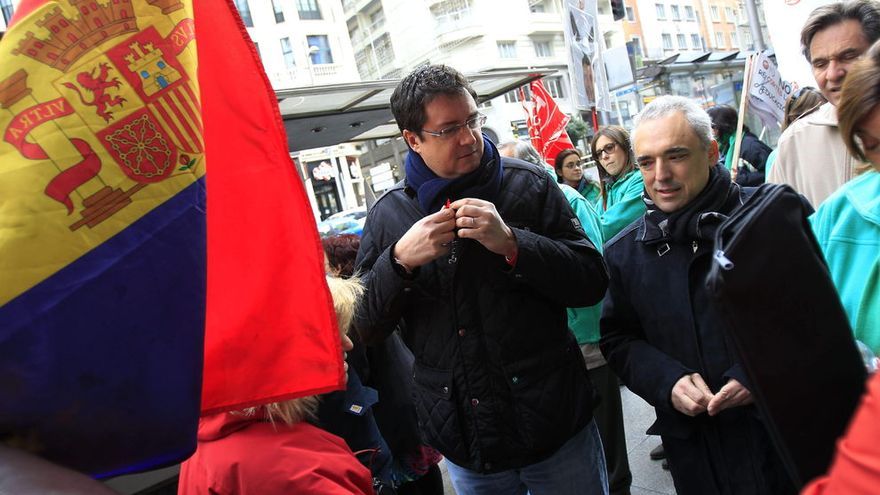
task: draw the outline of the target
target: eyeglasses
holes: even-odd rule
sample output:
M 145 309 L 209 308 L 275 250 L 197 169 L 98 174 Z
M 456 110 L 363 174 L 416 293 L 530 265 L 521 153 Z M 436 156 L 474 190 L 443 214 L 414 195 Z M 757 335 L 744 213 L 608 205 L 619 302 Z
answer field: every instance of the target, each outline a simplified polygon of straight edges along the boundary
M 584 165 L 581 160 L 579 160 L 574 162 L 568 163 L 563 165 L 564 168 L 572 169 L 583 168 Z
M 443 139 L 448 139 L 458 134 L 458 133 L 462 128 L 466 128 L 470 130 L 475 130 L 480 128 L 485 124 L 487 117 L 482 114 L 477 114 L 477 115 L 469 119 L 464 123 L 451 126 L 437 131 L 433 131 L 422 129 L 422 131 L 430 135 Z
M 596 150 L 596 155 L 597 159 L 602 157 L 603 153 L 609 155 L 615 151 L 618 145 L 616 142 L 610 142 L 603 147 Z

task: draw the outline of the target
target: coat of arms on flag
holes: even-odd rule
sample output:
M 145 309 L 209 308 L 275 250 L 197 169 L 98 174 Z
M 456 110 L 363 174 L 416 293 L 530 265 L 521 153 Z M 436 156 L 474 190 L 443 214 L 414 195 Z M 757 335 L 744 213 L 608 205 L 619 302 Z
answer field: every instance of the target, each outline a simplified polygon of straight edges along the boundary
M 0 43 L 0 341 L 0 396 L 0 436 L 8 443 L 98 476 L 171 463 L 191 453 L 199 410 L 205 314 L 205 172 L 193 10 L 189 0 L 60 0 L 37 2 L 34 9 L 15 20 Z

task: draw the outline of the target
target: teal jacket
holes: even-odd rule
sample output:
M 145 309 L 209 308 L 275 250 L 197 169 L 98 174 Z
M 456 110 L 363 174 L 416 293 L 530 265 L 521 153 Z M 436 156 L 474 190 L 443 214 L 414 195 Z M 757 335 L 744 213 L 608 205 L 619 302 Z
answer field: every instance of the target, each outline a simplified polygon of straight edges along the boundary
M 601 253 L 604 241 L 599 221 L 599 216 L 588 200 L 572 187 L 560 183 L 560 188 L 574 211 L 589 239 Z M 568 326 L 576 337 L 579 344 L 599 342 L 599 321 L 602 306 L 601 302 L 593 306 L 578 308 L 568 308 Z
M 880 173 L 872 171 L 849 182 L 824 201 L 810 218 L 811 225 L 827 261 L 831 275 L 851 324 L 856 338 L 864 343 L 876 354 L 880 354 Z
M 600 198 L 595 209 L 599 212 L 599 221 L 602 231 L 604 241 L 610 240 L 627 226 L 645 213 L 645 206 L 642 200 L 642 194 L 644 187 L 642 175 L 636 168 L 616 180 L 606 189 L 607 203 L 604 208 Z

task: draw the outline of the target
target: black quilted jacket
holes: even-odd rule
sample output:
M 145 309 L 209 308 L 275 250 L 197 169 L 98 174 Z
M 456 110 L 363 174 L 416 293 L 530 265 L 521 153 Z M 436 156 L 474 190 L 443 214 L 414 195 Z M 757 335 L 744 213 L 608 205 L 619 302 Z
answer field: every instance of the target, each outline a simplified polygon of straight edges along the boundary
M 472 240 L 458 239 L 454 256 L 443 257 L 419 268 L 409 279 L 393 265 L 390 253 L 395 242 L 424 214 L 413 191 L 403 181 L 380 198 L 368 214 L 357 262 L 368 289 L 357 318 L 358 330 L 367 344 L 386 337 L 402 317 L 406 324 L 405 342 L 414 353 L 415 402 L 424 439 L 457 465 L 481 472 L 495 472 L 527 465 L 546 458 L 592 420 L 593 392 L 579 348 L 568 328 L 565 308 L 596 304 L 605 294 L 608 279 L 604 261 L 585 235 L 561 191 L 544 170 L 521 161 L 504 159 L 504 179 L 495 207 L 516 236 L 519 250 L 517 265 L 512 271 L 502 258 Z

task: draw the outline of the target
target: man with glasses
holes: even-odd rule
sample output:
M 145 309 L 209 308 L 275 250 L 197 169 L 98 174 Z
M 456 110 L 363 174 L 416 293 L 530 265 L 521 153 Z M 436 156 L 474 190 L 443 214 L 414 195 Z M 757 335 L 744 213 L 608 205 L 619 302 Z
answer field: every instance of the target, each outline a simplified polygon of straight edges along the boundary
M 559 188 L 542 168 L 519 160 L 501 157 L 494 144 L 479 132 L 486 119 L 478 113 L 473 89 L 460 73 L 446 66 L 422 66 L 404 78 L 391 96 L 391 109 L 410 151 L 406 159 L 406 178 L 381 197 L 368 214 L 357 262 L 368 290 L 359 312 L 357 328 L 367 344 L 383 339 L 403 320 L 403 339 L 414 355 L 415 404 L 425 441 L 446 456 L 450 475 L 458 494 L 607 494 L 605 464 L 598 432 L 592 417 L 593 393 L 579 348 L 567 326 L 566 307 L 590 306 L 602 299 L 608 279 L 602 258 L 588 239 Z
M 848 153 L 838 130 L 836 108 L 840 98 L 840 91 L 850 67 L 880 36 L 880 3 L 875 0 L 849 0 L 821 6 L 812 12 L 801 31 L 801 42 L 804 55 L 810 64 L 819 89 L 828 102 L 813 113 L 795 122 L 779 138 L 777 157 L 766 181 L 774 183 L 787 183 L 803 195 L 816 207 L 826 198 L 855 175 L 862 166 Z

